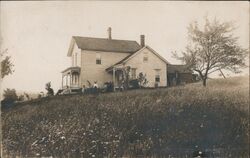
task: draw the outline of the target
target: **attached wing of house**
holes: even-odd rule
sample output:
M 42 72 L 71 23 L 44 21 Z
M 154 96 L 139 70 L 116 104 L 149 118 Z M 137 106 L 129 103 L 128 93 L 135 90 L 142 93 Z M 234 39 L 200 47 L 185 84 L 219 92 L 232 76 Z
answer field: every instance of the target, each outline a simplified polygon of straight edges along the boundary
M 169 64 L 168 66 L 167 73 L 168 86 L 173 86 L 182 84 L 191 83 L 196 81 L 197 75 L 193 74 L 191 70 L 185 65 L 173 65 Z
M 121 70 L 125 67 L 129 66 L 131 69 L 131 79 L 133 79 L 137 78 L 139 73 L 143 73 L 146 77 L 148 81 L 147 86 L 150 87 L 156 87 L 160 86 L 162 87 L 167 86 L 167 64 L 169 64 L 169 62 L 150 47 L 146 45 L 136 52 L 129 55 L 106 69 L 107 72 L 111 73 L 118 73 L 119 75 L 119 70 Z

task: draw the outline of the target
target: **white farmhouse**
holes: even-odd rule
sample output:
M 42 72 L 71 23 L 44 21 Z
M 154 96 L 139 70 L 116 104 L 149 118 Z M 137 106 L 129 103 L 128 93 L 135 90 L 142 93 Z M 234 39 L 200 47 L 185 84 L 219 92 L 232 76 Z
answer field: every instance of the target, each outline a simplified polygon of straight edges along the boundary
M 128 66 L 131 68 L 130 74 L 130 78 L 133 79 L 137 78 L 139 73 L 145 74 L 148 81 L 147 87 L 154 87 L 156 86 L 163 87 L 168 85 L 167 76 L 168 61 L 166 60 L 155 51 L 151 48 L 145 44 L 145 36 L 141 34 L 140 45 L 135 41 L 112 39 L 111 34 L 111 28 L 108 29 L 108 38 L 97 38 L 85 37 L 73 36 L 71 41 L 67 56 L 71 58 L 72 62 L 72 66 L 62 71 L 62 88 L 68 87 L 73 88 L 79 88 L 85 85 L 86 87 L 91 83 L 97 82 L 100 87 L 104 85 L 105 82 L 113 82 L 115 86 L 119 86 L 119 79 L 121 76 L 121 70 Z

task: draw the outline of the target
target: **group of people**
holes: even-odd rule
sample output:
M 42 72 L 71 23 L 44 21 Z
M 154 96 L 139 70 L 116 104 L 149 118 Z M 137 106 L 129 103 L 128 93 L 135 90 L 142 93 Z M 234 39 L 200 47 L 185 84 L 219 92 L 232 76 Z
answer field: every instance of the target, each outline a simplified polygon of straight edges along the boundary
M 79 92 L 83 94 L 89 94 L 101 92 L 113 92 L 114 86 L 113 82 L 108 82 L 104 83 L 104 86 L 100 88 L 97 82 L 96 80 L 93 85 L 89 87 L 87 87 L 84 85 L 82 85 L 81 89 L 78 89 L 77 91 L 73 89 L 72 89 L 68 86 L 66 86 L 66 88 L 60 91 L 62 92 L 59 94 L 70 94 L 75 93 L 73 92 L 79 93 Z M 73 90 L 75 91 L 72 91 Z
M 92 87 L 95 91 L 97 91 L 99 87 L 97 83 L 97 81 L 95 81 Z M 86 86 L 84 84 L 82 87 L 82 93 L 85 93 L 86 91 Z

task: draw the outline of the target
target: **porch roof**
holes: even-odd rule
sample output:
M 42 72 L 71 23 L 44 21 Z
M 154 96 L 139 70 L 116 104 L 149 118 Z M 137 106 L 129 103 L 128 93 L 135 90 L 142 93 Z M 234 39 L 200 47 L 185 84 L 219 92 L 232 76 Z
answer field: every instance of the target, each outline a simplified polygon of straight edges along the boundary
M 125 60 L 126 60 L 134 54 L 135 53 L 131 53 L 131 54 L 127 56 L 118 62 L 111 66 L 107 68 L 106 67 L 106 71 L 109 71 L 113 69 L 114 68 L 121 67 L 121 66 Z
M 62 71 L 61 73 L 64 74 L 76 72 L 80 73 L 81 68 L 77 66 L 75 67 L 69 67 Z
M 112 72 L 113 70 L 114 67 L 117 72 L 117 70 L 121 70 L 123 67 L 123 65 L 121 64 L 117 64 L 119 65 L 114 65 L 107 68 L 106 69 L 107 72 Z

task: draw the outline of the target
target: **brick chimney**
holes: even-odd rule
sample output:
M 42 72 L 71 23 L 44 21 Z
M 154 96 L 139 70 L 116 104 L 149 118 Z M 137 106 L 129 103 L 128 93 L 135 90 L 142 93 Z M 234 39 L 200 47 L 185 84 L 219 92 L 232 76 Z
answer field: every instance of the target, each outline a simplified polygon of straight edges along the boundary
M 107 31 L 108 31 L 108 39 L 112 39 L 111 32 L 111 31 L 112 30 L 110 26 Z
M 140 41 L 141 47 L 144 47 L 145 45 L 145 35 L 140 35 Z

